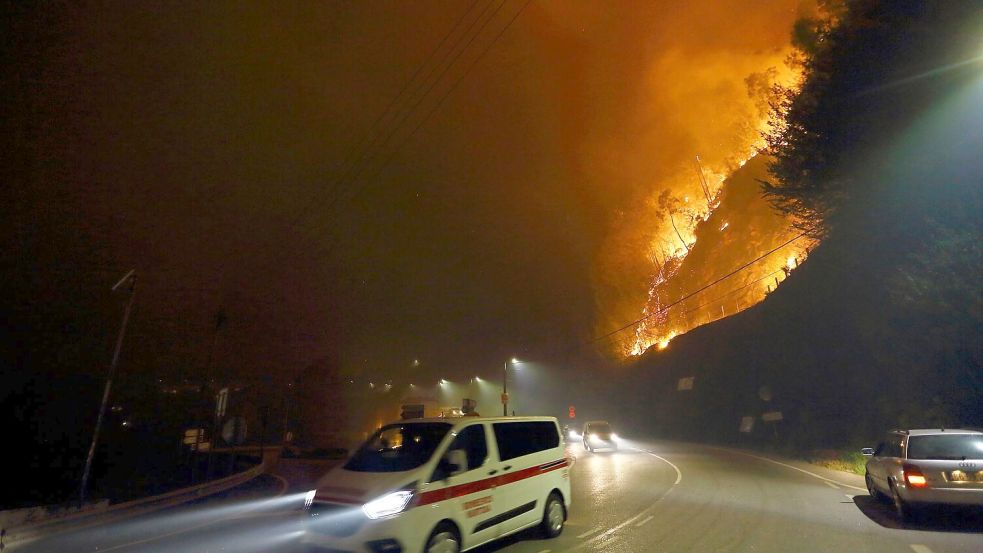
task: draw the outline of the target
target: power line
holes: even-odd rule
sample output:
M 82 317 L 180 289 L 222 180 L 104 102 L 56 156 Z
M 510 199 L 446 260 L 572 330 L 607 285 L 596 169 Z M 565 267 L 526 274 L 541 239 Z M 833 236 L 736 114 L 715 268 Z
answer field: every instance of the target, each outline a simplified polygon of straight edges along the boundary
M 392 139 L 403 127 L 434 89 L 444 78 L 448 71 L 452 68 L 504 5 L 507 0 L 503 0 L 498 6 L 481 24 L 468 41 L 453 57 L 436 78 L 398 120 L 395 125 L 379 145 L 377 151 L 365 159 L 365 161 L 350 178 L 353 183 L 358 180 L 367 169 L 371 166 L 371 162 L 377 158 Z M 414 136 L 420 125 L 419 125 L 391 149 L 389 154 L 371 175 L 364 179 L 361 186 L 352 186 L 350 190 L 355 191 L 343 200 L 350 201 L 356 198 L 359 192 L 386 167 L 396 153 L 400 151 L 403 145 Z M 451 52 L 455 51 L 462 40 L 478 21 L 482 19 L 494 2 L 490 2 L 451 48 Z M 324 209 L 331 210 L 342 200 L 342 190 Z M 425 82 L 443 62 L 439 62 L 424 79 Z M 426 122 L 435 110 L 431 110 L 421 121 Z M 438 109 L 443 102 L 442 97 L 437 104 Z
M 345 200 L 350 201 L 356 198 L 361 191 L 378 176 L 381 172 L 392 160 L 395 155 L 432 117 L 440 108 L 446 100 L 457 88 L 470 73 L 473 68 L 477 65 L 504 34 L 532 1 L 527 0 L 508 22 L 471 63 L 451 86 L 445 92 L 433 107 L 418 123 L 411 132 L 404 137 L 399 144 L 390 150 L 388 155 L 381 164 L 376 166 L 376 171 L 363 180 L 362 186 L 353 187 L 353 192 Z M 334 239 L 315 253 L 320 254 L 328 253 L 335 247 L 339 237 L 335 235 Z M 494 16 L 507 0 L 503 1 L 485 24 Z M 356 178 L 361 175 L 361 171 L 353 177 Z M 478 32 L 484 29 L 484 25 Z M 333 206 L 335 202 L 329 208 Z
M 442 38 L 437 45 L 417 68 L 371 125 L 363 137 L 356 146 L 351 149 L 342 162 L 342 171 L 330 186 L 333 190 L 340 186 L 345 176 L 361 162 L 367 152 L 375 146 L 378 135 L 370 141 L 369 137 L 374 135 L 376 129 L 393 109 L 423 70 L 436 56 L 448 39 L 455 33 L 467 16 L 477 4 L 479 0 L 473 0 L 468 8 Z M 287 227 L 293 227 L 300 223 L 318 203 L 319 199 L 316 195 L 297 213 Z M 472 23 L 462 36 L 467 34 L 474 22 Z M 450 50 L 456 49 L 456 43 Z M 394 113 L 404 110 L 401 108 Z M 429 78 L 429 74 L 424 80 Z
M 376 137 L 383 136 L 381 143 L 374 139 L 358 154 L 352 164 L 336 179 L 333 188 L 337 192 L 323 207 L 323 211 L 331 210 L 342 201 L 350 201 L 388 164 L 392 157 L 415 133 L 419 127 L 401 139 L 400 143 L 394 146 L 389 155 L 377 171 L 359 185 L 357 182 L 366 170 L 401 129 L 419 107 L 485 28 L 507 1 L 503 0 L 487 18 L 488 9 L 496 2 L 492 0 L 485 7 L 452 44 L 449 51 L 434 65 L 421 82 L 420 86 L 426 86 L 424 92 L 418 96 L 413 104 L 399 110 L 403 114 L 389 131 Z M 318 208 L 320 201 L 316 198 L 308 202 L 297 217 L 293 219 L 288 227 L 295 227 L 314 209 Z M 271 265 L 279 260 L 299 253 L 296 248 L 292 251 L 278 249 L 270 261 Z M 458 21 L 448 34 L 440 41 L 441 46 L 451 37 L 472 9 L 473 4 Z M 327 245 L 319 248 L 315 254 L 330 252 L 334 247 L 340 236 L 335 235 Z M 430 79 L 437 67 L 444 67 L 435 79 L 428 85 L 424 84 Z M 430 64 L 430 60 L 440 49 L 433 49 L 430 57 L 420 66 L 420 70 Z M 470 34 L 470 40 L 459 50 L 458 45 Z M 432 109 L 422 121 L 426 121 L 436 111 Z M 347 180 L 353 184 L 346 189 L 342 183 Z M 406 97 L 412 97 L 419 88 L 414 86 L 413 91 Z M 470 33 L 478 21 L 482 21 L 475 31 Z M 413 81 L 412 77 L 403 88 L 408 88 Z M 455 88 L 467 72 L 450 89 Z M 444 65 L 444 61 L 452 55 L 448 64 Z M 446 94 L 437 104 L 442 104 Z M 421 72 L 415 71 L 414 78 Z M 353 189 L 355 193 L 345 194 Z M 487 47 L 479 58 L 487 52 Z M 511 25 L 511 20 L 506 28 Z
M 724 275 L 686 295 L 658 310 L 642 317 L 606 334 L 596 337 L 582 344 L 583 345 L 589 345 L 619 333 L 633 327 L 658 314 L 666 311 L 672 307 L 714 286 L 736 274 L 750 266 L 784 248 L 790 244 L 806 236 L 806 233 L 800 233 L 782 244 L 770 250 Z

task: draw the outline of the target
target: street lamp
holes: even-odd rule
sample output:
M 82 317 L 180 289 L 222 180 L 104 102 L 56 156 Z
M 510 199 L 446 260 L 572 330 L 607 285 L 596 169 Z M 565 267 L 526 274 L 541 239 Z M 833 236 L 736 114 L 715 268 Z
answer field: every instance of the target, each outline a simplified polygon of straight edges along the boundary
M 503 411 L 503 416 L 508 416 L 508 403 L 507 380 L 507 370 L 509 365 L 509 361 L 504 362 L 503 375 L 503 391 L 502 395 Z M 514 365 L 520 363 L 517 359 L 513 357 L 510 362 Z

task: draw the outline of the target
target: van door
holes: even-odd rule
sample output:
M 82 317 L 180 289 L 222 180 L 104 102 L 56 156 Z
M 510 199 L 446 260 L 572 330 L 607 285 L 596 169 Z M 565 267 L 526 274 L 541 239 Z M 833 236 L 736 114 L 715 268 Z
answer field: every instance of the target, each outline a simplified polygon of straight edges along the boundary
M 492 423 L 501 468 L 496 493 L 496 508 L 501 526 L 500 534 L 504 535 L 537 522 L 541 519 L 544 501 L 549 491 L 547 487 L 550 481 L 545 475 L 550 465 L 564 462 L 563 456 L 556 453 L 560 445 L 559 431 L 556 423 L 552 421 L 511 421 Z
M 459 524 L 462 535 L 462 546 L 466 548 L 496 538 L 499 529 L 493 525 L 484 525 L 480 523 L 494 515 L 495 477 L 489 474 L 490 469 L 487 427 L 482 423 L 476 423 L 460 429 L 443 454 L 420 499 L 420 505 L 433 505 L 439 507 Z

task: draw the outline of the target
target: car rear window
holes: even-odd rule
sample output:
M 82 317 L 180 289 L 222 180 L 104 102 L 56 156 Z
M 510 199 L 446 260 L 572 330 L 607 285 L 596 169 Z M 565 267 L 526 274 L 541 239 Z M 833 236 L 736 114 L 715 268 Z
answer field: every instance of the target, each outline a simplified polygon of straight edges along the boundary
M 559 443 L 559 436 L 555 423 L 547 421 L 533 421 L 531 422 L 520 422 L 494 423 L 493 427 L 499 451 L 500 458 L 502 461 L 557 447 Z
M 944 435 L 910 436 L 908 444 L 908 459 L 939 460 L 954 460 L 977 459 L 983 458 L 983 436 L 966 434 Z

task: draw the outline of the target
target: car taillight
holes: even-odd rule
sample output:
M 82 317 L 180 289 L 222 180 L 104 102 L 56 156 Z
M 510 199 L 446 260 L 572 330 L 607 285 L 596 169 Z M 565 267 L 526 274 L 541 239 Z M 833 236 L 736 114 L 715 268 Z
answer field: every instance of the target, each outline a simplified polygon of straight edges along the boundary
M 904 479 L 908 485 L 915 488 L 919 488 L 927 486 L 927 480 L 918 467 L 907 463 L 903 465 Z

